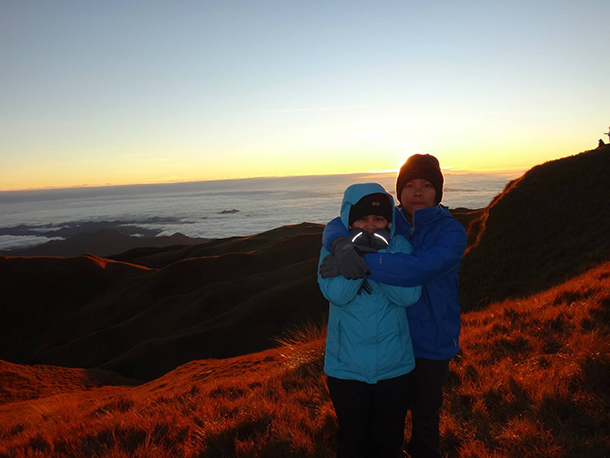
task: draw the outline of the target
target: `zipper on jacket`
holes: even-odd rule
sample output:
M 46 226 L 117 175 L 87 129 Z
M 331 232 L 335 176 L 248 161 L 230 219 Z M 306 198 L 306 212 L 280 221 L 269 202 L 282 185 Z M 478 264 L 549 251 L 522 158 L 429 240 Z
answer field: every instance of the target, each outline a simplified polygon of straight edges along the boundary
M 410 235 L 409 240 L 412 240 L 415 227 L 414 220 L 414 214 L 412 217 L 412 221 L 411 221 L 406 217 L 404 208 L 401 207 L 401 211 L 399 211 L 400 214 L 407 223 L 409 224 L 410 228 Z
M 411 235 L 410 239 L 412 240 L 415 229 L 415 211 L 414 211 L 410 221 L 411 227 Z

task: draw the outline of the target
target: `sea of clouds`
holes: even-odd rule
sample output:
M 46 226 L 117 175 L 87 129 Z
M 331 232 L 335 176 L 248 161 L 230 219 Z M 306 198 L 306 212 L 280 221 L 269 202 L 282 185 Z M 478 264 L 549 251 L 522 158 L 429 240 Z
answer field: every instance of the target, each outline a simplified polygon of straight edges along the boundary
M 378 182 L 394 194 L 395 172 L 298 177 L 262 178 L 182 183 L 0 192 L 0 251 L 26 247 L 64 238 L 79 231 L 89 222 L 108 222 L 110 226 L 130 235 L 157 236 L 181 233 L 190 237 L 217 238 L 251 235 L 285 225 L 311 222 L 324 224 L 338 214 L 343 192 L 348 185 L 359 182 Z M 463 207 L 473 209 L 486 207 L 510 180 L 519 177 L 522 172 L 488 173 L 466 173 L 446 171 L 443 203 L 451 208 Z

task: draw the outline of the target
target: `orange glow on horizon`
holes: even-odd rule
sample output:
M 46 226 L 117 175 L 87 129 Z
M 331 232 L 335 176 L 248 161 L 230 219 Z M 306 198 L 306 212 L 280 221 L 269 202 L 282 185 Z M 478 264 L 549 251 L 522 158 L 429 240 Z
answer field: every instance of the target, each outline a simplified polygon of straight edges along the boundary
M 335 175 L 361 173 L 395 175 L 407 158 L 413 154 L 426 154 L 425 150 L 411 154 L 391 153 L 372 155 L 368 151 L 355 151 L 348 153 L 340 151 L 332 153 L 324 150 L 296 154 L 279 159 L 273 154 L 257 157 L 247 156 L 243 158 L 220 155 L 213 161 L 199 155 L 188 155 L 178 160 L 152 160 L 143 165 L 139 157 L 105 162 L 95 159 L 72 162 L 65 166 L 58 164 L 51 170 L 32 164 L 26 177 L 20 170 L 8 168 L 2 180 L 0 191 L 7 191 L 85 187 L 120 186 L 142 184 L 154 184 L 241 179 L 322 175 Z M 549 156 L 549 152 L 493 155 L 471 152 L 464 154 L 460 151 L 449 150 L 440 154 L 430 153 L 438 158 L 443 172 L 449 174 L 482 173 L 502 173 L 513 174 L 525 171 L 547 161 L 575 154 L 580 151 L 561 151 L 562 154 Z

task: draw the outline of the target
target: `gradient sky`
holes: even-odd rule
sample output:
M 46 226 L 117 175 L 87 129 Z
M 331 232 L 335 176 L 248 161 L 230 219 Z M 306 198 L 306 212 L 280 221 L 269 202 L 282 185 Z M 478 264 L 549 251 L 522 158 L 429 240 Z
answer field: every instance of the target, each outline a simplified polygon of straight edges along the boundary
M 595 148 L 610 124 L 610 1 L 606 0 L 317 1 L 215 0 L 179 1 L 0 0 L 0 190 L 31 188 L 199 180 L 240 177 L 319 174 L 397 169 L 408 155 L 422 151 L 437 155 L 443 166 L 453 169 L 526 169 L 543 162 Z

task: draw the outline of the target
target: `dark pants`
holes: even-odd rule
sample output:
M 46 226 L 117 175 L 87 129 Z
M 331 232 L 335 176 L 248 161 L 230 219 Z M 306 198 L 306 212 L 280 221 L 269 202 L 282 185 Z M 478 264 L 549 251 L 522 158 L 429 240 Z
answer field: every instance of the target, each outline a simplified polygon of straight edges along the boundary
M 416 367 L 413 373 L 413 387 L 412 400 L 410 408 L 412 416 L 412 430 L 408 448 L 408 451 L 412 458 L 440 458 L 440 411 L 443 401 L 443 385 L 447 379 L 449 368 L 449 360 L 438 361 L 419 358 L 416 358 Z
M 329 376 L 327 382 L 334 408 L 337 416 L 339 427 L 337 457 L 342 458 L 364 457 L 377 458 L 395 458 L 401 456 L 401 450 L 404 439 L 405 418 L 410 400 L 412 378 L 411 373 L 399 377 L 381 381 L 375 384 L 368 384 L 360 381 L 337 379 Z

